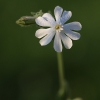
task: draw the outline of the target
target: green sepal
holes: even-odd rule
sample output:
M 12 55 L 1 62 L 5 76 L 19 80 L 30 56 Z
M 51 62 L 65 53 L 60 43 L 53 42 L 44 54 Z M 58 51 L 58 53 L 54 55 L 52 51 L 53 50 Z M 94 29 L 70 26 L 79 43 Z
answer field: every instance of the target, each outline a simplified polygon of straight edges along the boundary
M 43 15 L 43 13 L 41 9 L 40 11 L 35 13 L 36 12 L 31 12 L 31 13 L 34 17 L 35 18 L 36 18 Z

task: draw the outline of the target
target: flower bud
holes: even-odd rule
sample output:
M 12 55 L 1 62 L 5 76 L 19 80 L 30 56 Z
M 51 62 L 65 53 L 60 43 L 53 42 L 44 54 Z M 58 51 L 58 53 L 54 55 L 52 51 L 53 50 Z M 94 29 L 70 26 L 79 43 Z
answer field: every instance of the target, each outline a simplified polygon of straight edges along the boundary
M 32 16 L 23 16 L 15 22 L 17 23 L 17 24 L 23 27 L 24 26 L 29 26 L 33 24 L 35 24 L 35 18 Z
M 35 13 L 36 12 L 32 12 L 30 13 L 34 16 L 23 16 L 15 22 L 17 23 L 17 24 L 23 27 L 28 26 L 35 24 L 35 19 L 38 17 L 43 15 L 43 13 L 41 9 L 40 11 Z

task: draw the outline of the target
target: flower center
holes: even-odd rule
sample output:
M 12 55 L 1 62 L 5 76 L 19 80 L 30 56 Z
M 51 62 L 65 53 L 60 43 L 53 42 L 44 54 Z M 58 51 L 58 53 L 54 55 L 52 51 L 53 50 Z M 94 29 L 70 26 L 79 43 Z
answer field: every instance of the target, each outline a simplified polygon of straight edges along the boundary
M 55 27 L 55 31 L 56 29 L 59 33 L 60 32 L 63 30 L 63 26 L 59 24 L 58 23 Z
M 61 24 L 60 26 L 59 24 L 55 26 L 55 29 L 58 30 L 61 28 Z

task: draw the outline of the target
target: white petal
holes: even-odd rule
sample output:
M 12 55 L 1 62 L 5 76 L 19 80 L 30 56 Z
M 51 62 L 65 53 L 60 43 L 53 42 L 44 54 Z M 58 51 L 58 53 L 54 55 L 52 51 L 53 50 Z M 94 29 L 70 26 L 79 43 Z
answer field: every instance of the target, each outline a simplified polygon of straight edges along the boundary
M 44 18 L 48 21 L 53 25 L 55 25 L 55 21 L 51 14 L 47 13 L 45 13 L 45 15 L 44 13 L 42 17 Z
M 61 41 L 60 34 L 57 30 L 56 33 L 56 35 L 54 41 L 54 47 L 55 51 L 60 52 L 62 52 L 62 45 Z
M 35 34 L 35 35 L 37 38 L 41 38 L 48 34 L 50 30 L 51 32 L 52 30 L 52 28 L 47 28 L 49 29 L 38 29 Z
M 67 30 L 65 31 L 64 29 L 65 34 L 73 40 L 78 40 L 80 38 L 80 34 L 78 32 L 70 31 L 72 30 Z
M 60 20 L 63 10 L 61 7 L 57 6 L 56 6 L 54 10 L 54 13 L 57 23 L 61 22 L 60 21 Z
M 39 17 L 35 19 L 35 22 L 40 26 L 45 26 L 50 27 L 53 26 L 49 23 L 51 22 L 46 21 L 43 17 Z
M 66 49 L 70 49 L 72 46 L 72 40 L 63 33 L 61 34 L 61 38 Z
M 70 22 L 72 23 L 65 24 L 64 27 L 65 31 L 67 29 L 74 30 L 78 30 L 76 31 L 81 30 L 82 26 L 79 22 Z
M 40 42 L 41 46 L 45 46 L 45 45 L 49 44 L 54 36 L 55 32 L 56 31 L 52 28 L 49 32 L 48 30 L 48 33 L 45 37 L 40 40 Z
M 67 21 L 69 20 L 72 15 L 72 12 L 70 11 L 64 11 L 61 18 L 61 23 L 63 24 Z

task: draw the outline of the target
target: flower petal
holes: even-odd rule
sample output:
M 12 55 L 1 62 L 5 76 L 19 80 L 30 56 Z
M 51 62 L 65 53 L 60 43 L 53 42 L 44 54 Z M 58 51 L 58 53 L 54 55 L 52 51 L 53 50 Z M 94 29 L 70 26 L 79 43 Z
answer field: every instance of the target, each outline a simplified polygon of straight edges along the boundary
M 79 22 L 70 22 L 72 23 L 65 24 L 64 27 L 65 31 L 66 29 L 69 30 L 67 29 L 73 30 L 77 30 L 75 31 L 81 30 L 82 26 Z
M 43 17 L 39 17 L 35 19 L 35 22 L 40 26 L 45 26 L 50 27 L 53 26 L 49 23 L 51 22 L 49 22 L 45 19 Z
M 54 14 L 55 16 L 57 24 L 58 22 L 59 24 L 60 20 L 63 10 L 61 7 L 57 6 L 56 6 L 54 10 Z
M 52 30 L 52 28 L 47 28 L 49 29 L 38 29 L 35 34 L 35 35 L 37 38 L 41 38 L 48 34 L 50 30 L 51 32 Z
M 60 34 L 57 30 L 56 33 L 56 35 L 54 41 L 54 47 L 55 51 L 60 52 L 62 52 L 62 45 L 61 41 Z
M 79 39 L 81 35 L 77 32 L 76 32 L 69 30 L 64 33 L 73 40 L 78 40 Z
M 45 13 L 45 15 L 44 13 L 42 17 L 48 21 L 53 25 L 55 25 L 55 21 L 51 14 L 47 13 Z
M 52 27 L 48 32 L 48 33 L 45 37 L 40 40 L 41 47 L 42 46 L 44 46 L 50 43 L 53 37 L 54 37 L 55 31 Z
M 64 45 L 66 49 L 70 49 L 72 46 L 72 40 L 67 36 L 63 33 L 59 36 L 61 36 L 61 40 L 62 40 Z
M 72 15 L 72 12 L 70 11 L 64 11 L 61 18 L 61 23 L 63 24 L 67 21 L 69 20 Z

